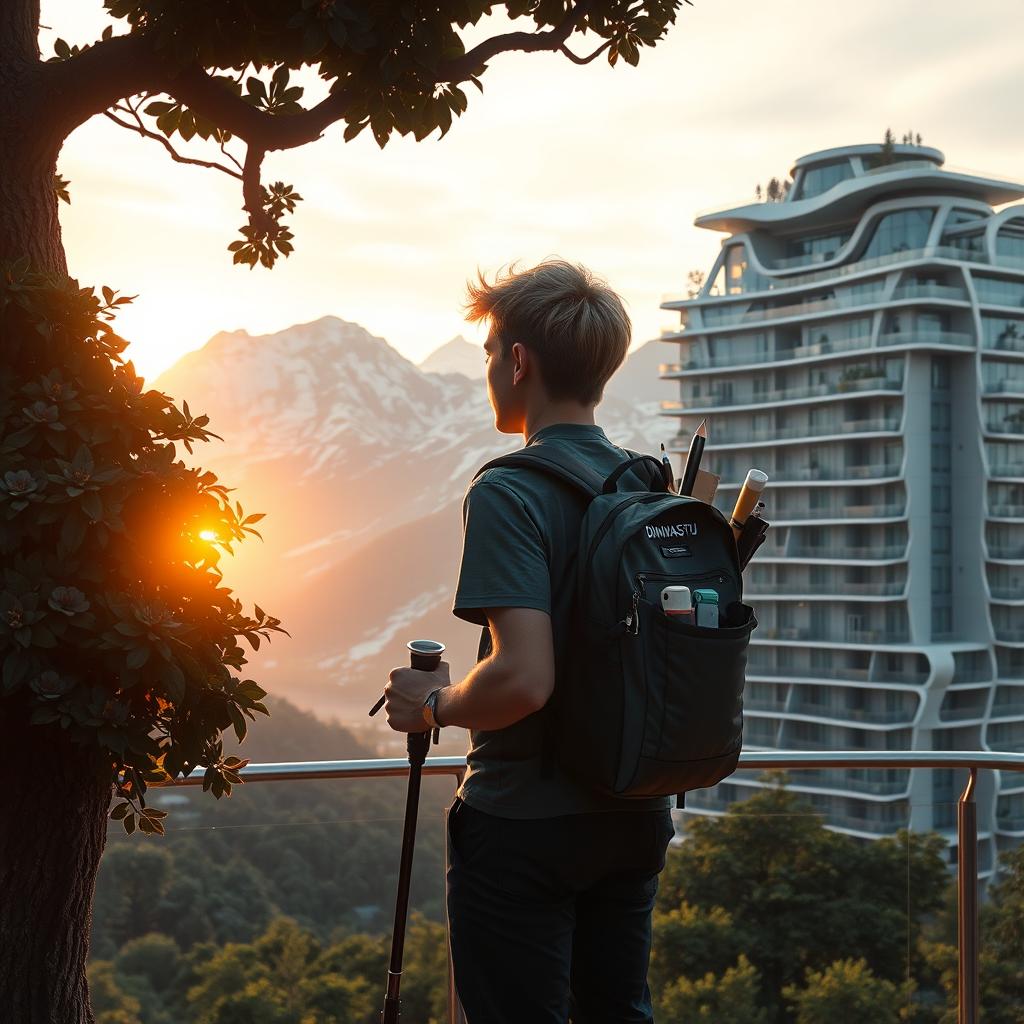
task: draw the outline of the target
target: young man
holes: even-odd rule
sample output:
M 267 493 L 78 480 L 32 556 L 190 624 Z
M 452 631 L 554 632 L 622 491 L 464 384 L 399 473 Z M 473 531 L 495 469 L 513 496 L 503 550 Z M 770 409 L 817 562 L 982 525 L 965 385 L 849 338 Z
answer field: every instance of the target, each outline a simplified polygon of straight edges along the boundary
M 585 507 L 584 497 L 561 481 L 531 470 L 494 468 L 477 477 L 464 497 L 464 552 L 453 609 L 457 616 L 485 627 L 477 664 L 464 680 L 451 685 L 447 662 L 433 673 L 395 668 L 385 689 L 389 724 L 399 732 L 421 732 L 432 722 L 471 729 L 468 774 L 449 812 L 448 910 L 457 989 L 470 1024 L 566 1024 L 571 1011 L 574 1024 L 639 1024 L 653 1021 L 647 978 L 653 899 L 673 829 L 668 798 L 621 801 L 582 788 L 545 753 L 545 705 L 571 652 L 569 627 L 579 526 Z M 526 444 L 564 445 L 606 477 L 629 455 L 610 442 L 593 418 L 605 384 L 626 356 L 631 325 L 619 297 L 584 268 L 551 259 L 532 269 L 469 285 L 468 319 L 488 321 L 486 384 L 498 431 L 522 434 Z

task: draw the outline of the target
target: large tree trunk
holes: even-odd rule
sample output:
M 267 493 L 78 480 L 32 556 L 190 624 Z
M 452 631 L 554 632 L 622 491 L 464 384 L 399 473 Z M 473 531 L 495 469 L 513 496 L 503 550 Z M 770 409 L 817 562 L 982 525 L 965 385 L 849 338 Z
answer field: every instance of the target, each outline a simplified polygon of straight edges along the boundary
M 59 726 L 29 725 L 24 708 L 14 708 L 10 699 L 0 703 L 0 922 L 0 1019 L 19 1024 L 92 1024 L 86 975 L 95 880 L 105 843 L 107 812 L 111 796 L 110 767 L 97 748 L 72 744 Z
M 92 1024 L 86 973 L 95 882 L 106 833 L 106 817 L 111 795 L 110 765 L 96 747 L 75 746 L 60 727 L 30 725 L 25 700 L 0 697 L 0 1020 L 14 1024 Z M 37 58 L 38 0 L 0 0 L 0 264 L 27 256 L 34 269 L 66 274 L 54 186 L 55 163 L 64 138 L 52 118 L 52 99 L 45 95 L 43 67 Z M 0 338 L 0 372 L 4 356 Z
M 0 0 L 0 263 L 28 256 L 35 268 L 66 274 L 66 262 L 61 240 L 54 180 L 57 158 L 63 141 L 62 132 L 53 121 L 53 100 L 44 86 L 44 66 L 38 60 L 38 0 Z

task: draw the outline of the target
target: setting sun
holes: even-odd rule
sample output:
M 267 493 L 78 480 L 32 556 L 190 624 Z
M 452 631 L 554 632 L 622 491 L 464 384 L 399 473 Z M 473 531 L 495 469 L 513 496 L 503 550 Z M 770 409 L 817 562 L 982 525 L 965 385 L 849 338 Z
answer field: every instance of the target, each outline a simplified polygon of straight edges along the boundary
M 212 530 L 202 530 L 199 534 L 200 539 L 209 542 L 213 542 L 217 540 L 218 536 L 216 532 Z

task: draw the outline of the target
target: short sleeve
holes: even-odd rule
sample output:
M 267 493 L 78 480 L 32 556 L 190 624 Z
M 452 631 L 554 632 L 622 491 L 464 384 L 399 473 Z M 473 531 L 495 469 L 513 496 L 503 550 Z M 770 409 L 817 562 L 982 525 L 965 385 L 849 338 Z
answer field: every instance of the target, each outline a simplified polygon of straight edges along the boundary
M 498 481 L 481 478 L 470 487 L 463 504 L 464 537 L 462 559 L 453 610 L 456 616 L 485 627 L 488 623 L 483 610 L 490 607 L 519 607 L 536 609 L 551 614 L 550 571 L 546 548 L 540 529 L 521 498 L 510 488 Z

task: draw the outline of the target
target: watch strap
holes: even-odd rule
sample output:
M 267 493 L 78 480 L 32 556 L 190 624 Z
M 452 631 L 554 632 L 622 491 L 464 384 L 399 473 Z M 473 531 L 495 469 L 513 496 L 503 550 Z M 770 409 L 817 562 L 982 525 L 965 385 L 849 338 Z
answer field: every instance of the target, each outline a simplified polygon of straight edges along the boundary
M 436 717 L 438 695 L 441 688 L 440 686 L 429 693 L 426 698 L 423 705 L 423 712 L 424 718 L 429 726 L 434 729 L 438 729 L 443 726 Z

